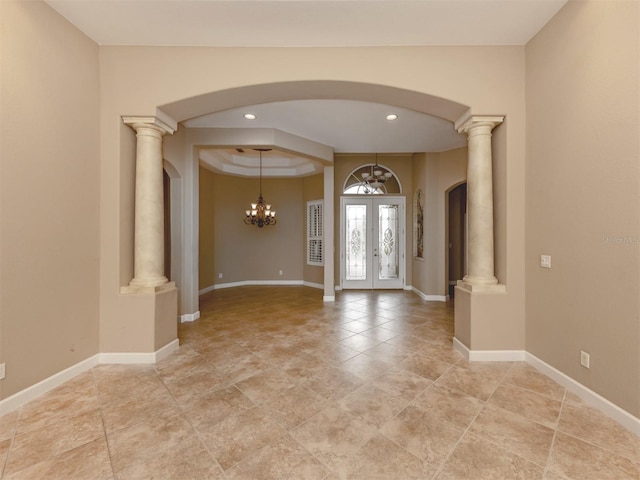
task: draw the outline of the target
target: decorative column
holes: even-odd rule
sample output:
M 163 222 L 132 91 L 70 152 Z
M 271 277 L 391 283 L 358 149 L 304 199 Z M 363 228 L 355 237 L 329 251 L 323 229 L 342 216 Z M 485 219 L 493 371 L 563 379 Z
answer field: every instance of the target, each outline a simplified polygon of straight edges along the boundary
M 167 284 L 168 280 L 164 275 L 164 233 L 163 166 L 162 137 L 167 133 L 172 134 L 175 130 L 154 117 L 124 117 L 123 122 L 135 129 L 137 138 L 136 159 L 134 257 L 134 277 L 131 281 L 127 290 L 135 291 L 147 287 L 156 287 Z
M 467 204 L 468 232 L 468 256 L 467 275 L 463 278 L 461 286 L 470 290 L 495 290 L 499 288 L 497 279 L 494 274 L 494 235 L 493 212 L 492 160 L 491 137 L 493 128 L 503 122 L 504 117 L 490 116 L 472 116 L 458 127 L 458 132 L 467 134 L 468 138 Z

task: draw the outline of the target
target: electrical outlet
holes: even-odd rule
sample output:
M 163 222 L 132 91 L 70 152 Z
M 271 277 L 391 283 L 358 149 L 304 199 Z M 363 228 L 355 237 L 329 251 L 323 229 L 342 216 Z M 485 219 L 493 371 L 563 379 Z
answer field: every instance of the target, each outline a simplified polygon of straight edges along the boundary
M 551 256 L 549 255 L 541 255 L 540 258 L 540 266 L 544 268 L 551 268 Z
M 279 270 L 279 275 L 282 276 L 283 274 L 283 270 Z
M 1 364 L 0 365 L 0 380 L 4 379 L 6 375 L 6 365 L 7 364 L 3 363 Z
M 223 274 L 221 273 L 219 273 L 218 276 L 219 279 L 222 279 L 223 278 Z
M 582 366 L 588 369 L 589 367 L 590 369 L 590 355 L 587 353 L 583 351 L 581 351 L 580 358 L 580 362 Z

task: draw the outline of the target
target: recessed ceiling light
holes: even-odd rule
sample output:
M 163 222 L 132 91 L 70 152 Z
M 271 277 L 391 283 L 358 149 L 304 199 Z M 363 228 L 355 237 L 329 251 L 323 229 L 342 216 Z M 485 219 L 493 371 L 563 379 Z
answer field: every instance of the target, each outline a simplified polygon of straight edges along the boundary
M 396 114 L 388 114 L 386 117 L 387 120 L 392 121 L 397 119 L 398 117 L 398 115 Z
M 255 114 L 249 113 L 247 113 L 243 115 L 245 119 L 251 120 L 255 120 L 257 118 Z

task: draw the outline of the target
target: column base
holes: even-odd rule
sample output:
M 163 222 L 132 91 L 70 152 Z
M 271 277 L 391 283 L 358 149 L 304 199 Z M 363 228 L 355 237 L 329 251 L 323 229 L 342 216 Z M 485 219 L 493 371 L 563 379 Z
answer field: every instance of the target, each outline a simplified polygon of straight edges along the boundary
M 470 292 L 500 293 L 506 293 L 506 285 L 495 283 L 472 283 L 466 278 L 457 282 L 457 287 L 464 289 Z
M 159 285 L 152 286 L 144 285 L 135 285 L 131 284 L 127 286 L 121 287 L 120 292 L 122 294 L 147 294 L 158 293 L 175 288 L 176 288 L 175 282 L 166 282 Z
M 159 277 L 155 277 L 139 278 L 135 277 L 130 281 L 129 286 L 140 287 L 140 286 L 145 287 L 152 287 L 159 286 L 165 284 L 169 281 L 167 277 L 163 276 Z

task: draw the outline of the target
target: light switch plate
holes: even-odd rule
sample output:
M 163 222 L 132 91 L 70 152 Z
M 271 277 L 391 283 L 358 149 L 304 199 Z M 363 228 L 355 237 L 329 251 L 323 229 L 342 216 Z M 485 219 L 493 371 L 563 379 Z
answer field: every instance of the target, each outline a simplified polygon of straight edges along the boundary
M 540 258 L 540 266 L 544 268 L 551 268 L 551 256 L 549 255 L 541 255 Z

